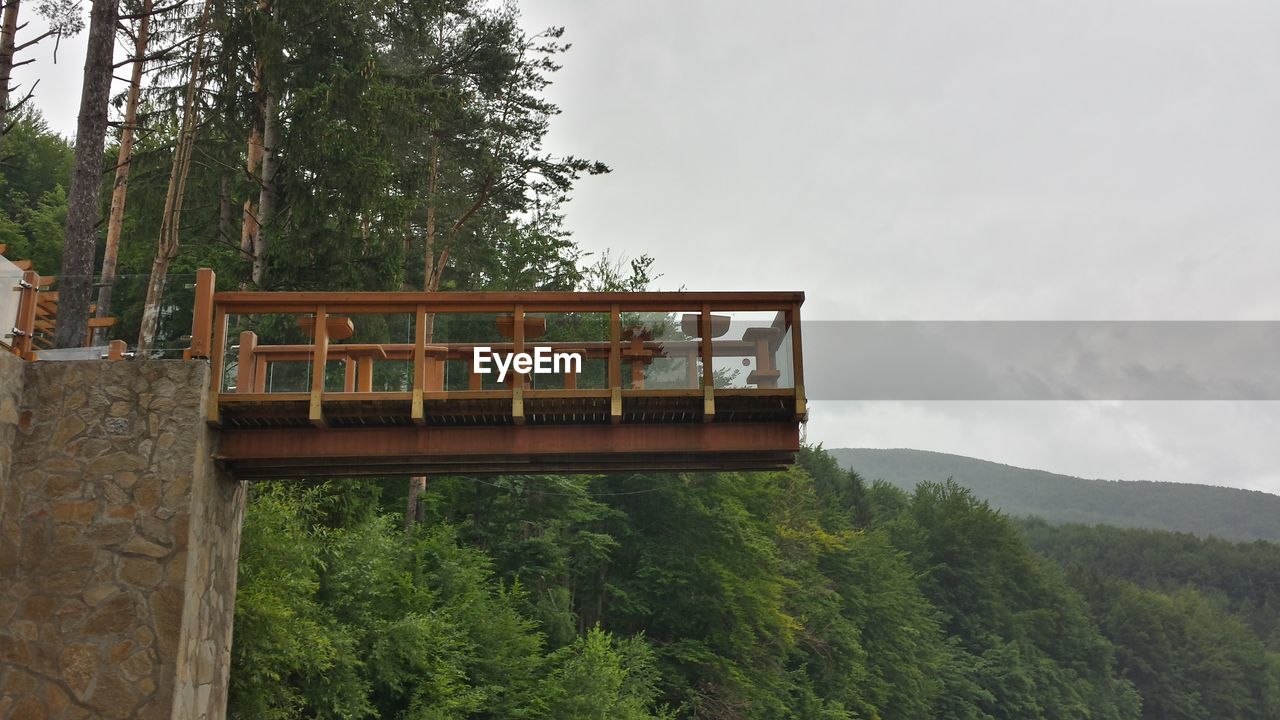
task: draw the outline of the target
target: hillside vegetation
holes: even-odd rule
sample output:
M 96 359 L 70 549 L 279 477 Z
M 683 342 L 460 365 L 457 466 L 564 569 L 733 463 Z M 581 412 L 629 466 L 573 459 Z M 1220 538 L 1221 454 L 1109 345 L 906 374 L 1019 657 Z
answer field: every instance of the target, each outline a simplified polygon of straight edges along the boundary
M 943 482 L 949 478 L 1011 516 L 1037 516 L 1051 523 L 1107 524 L 1115 526 L 1170 530 L 1239 541 L 1263 540 L 1280 541 L 1280 496 L 1260 492 L 1221 487 L 1165 482 L 1091 480 L 1037 470 L 1025 469 L 957 455 L 909 449 L 833 449 L 828 452 L 847 468 L 852 468 L 868 479 L 882 479 L 897 487 L 911 491 L 920 482 Z
M 1244 578 L 1267 579 L 1280 551 L 1268 543 L 1240 546 L 1148 531 L 1078 536 L 1042 523 L 1020 526 L 954 483 L 925 483 L 908 493 L 883 483 L 867 483 L 821 451 L 808 449 L 790 472 L 432 479 L 425 521 L 404 535 L 402 483 L 255 484 L 246 523 L 236 621 L 231 718 L 794 718 L 798 719 L 1271 718 L 1280 713 L 1280 672 L 1267 591 L 1257 596 Z M 1141 559 L 1153 543 L 1168 562 L 1148 578 Z

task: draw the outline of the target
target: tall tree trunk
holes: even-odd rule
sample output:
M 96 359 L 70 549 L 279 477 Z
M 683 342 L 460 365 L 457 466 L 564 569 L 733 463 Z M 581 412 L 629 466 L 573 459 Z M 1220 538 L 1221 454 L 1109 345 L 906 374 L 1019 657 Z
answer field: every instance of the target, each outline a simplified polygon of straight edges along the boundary
M 432 144 L 428 189 L 428 200 L 424 242 L 425 246 L 424 259 L 424 291 L 430 292 L 438 289 L 439 279 L 436 277 L 434 251 L 436 224 L 436 203 L 438 183 L 438 168 L 439 162 L 438 145 Z M 408 500 L 405 521 L 406 532 L 411 532 L 416 522 L 421 520 L 419 498 L 426 490 L 427 476 L 415 476 L 410 478 L 408 489 Z M 426 317 L 426 342 L 430 343 L 433 337 L 434 313 L 428 313 Z
M 74 162 L 68 197 L 68 214 L 65 229 L 63 259 L 59 279 L 59 308 L 54 340 L 55 346 L 60 348 L 79 347 L 84 343 L 87 328 L 93 276 L 96 234 L 101 188 L 103 147 L 107 126 L 107 116 L 113 69 L 113 55 L 118 0 L 93 0 L 90 12 L 89 32 L 75 145 Z
M 252 192 L 250 197 L 246 198 L 243 205 L 243 215 L 240 245 L 242 259 L 252 269 L 253 256 L 257 234 L 257 211 Z M 261 190 L 262 181 L 259 171 L 263 153 L 263 142 L 259 125 L 256 121 L 251 128 L 248 144 L 246 166 L 246 173 L 255 183 L 255 189 Z M 260 60 L 255 64 L 253 92 L 256 99 L 261 96 L 261 80 L 262 64 Z M 260 115 L 264 115 L 261 102 L 259 102 Z M 247 283 L 242 282 L 241 289 L 247 289 Z
M 244 201 L 241 235 L 241 252 L 247 263 L 251 261 L 257 224 L 255 199 L 251 196 Z M 262 137 L 259 128 L 256 124 L 251 128 L 248 144 L 246 171 L 249 176 L 260 182 L 258 172 L 263 152 L 262 147 Z M 254 91 L 256 95 L 259 90 L 259 83 L 255 81 Z
M 96 305 L 96 316 L 100 318 L 110 315 L 123 217 L 125 207 L 133 148 L 141 81 L 149 38 L 150 15 L 153 8 L 153 0 L 144 0 L 135 39 L 134 56 L 120 140 L 120 145 L 107 228 L 106 242 L 103 259 L 100 283 Z M 94 344 L 105 343 L 105 328 L 95 331 Z
M 433 143 L 431 150 L 431 163 L 429 172 L 428 201 L 426 216 L 424 244 L 424 278 L 423 291 L 432 292 L 438 290 L 439 280 L 435 274 L 436 268 L 434 252 L 436 229 L 439 155 L 438 144 Z
M 440 273 L 444 270 L 443 265 L 449 258 L 446 251 L 440 262 L 440 266 L 436 265 L 435 254 L 435 211 L 436 191 L 439 187 L 440 171 L 440 147 L 434 143 L 431 147 L 431 168 L 426 187 L 426 226 L 423 241 L 425 258 L 422 262 L 422 291 L 433 292 L 440 290 Z M 408 510 L 404 516 L 404 530 L 409 533 L 413 528 L 413 523 L 422 519 L 417 497 L 426 491 L 426 475 L 417 475 L 408 480 Z M 427 313 L 426 318 L 426 342 L 430 342 L 435 333 L 435 313 Z
M 8 127 L 8 119 L 10 87 L 16 43 L 17 21 L 19 10 L 20 0 L 7 0 L 4 5 L 3 18 L 0 22 L 0 131 Z
M 240 243 L 241 255 L 246 264 L 252 267 L 253 255 L 257 233 L 257 210 L 252 196 L 244 200 Z M 258 172 L 263 152 L 262 147 L 262 136 L 256 123 L 251 129 L 248 146 L 246 169 L 247 174 L 256 181 L 260 187 L 261 179 Z M 259 90 L 259 84 L 255 79 L 255 95 Z M 242 283 L 242 289 L 246 288 L 248 284 Z
M 264 112 L 263 121 L 262 175 L 252 252 L 253 256 L 251 278 L 254 285 L 260 288 L 264 281 L 266 252 L 268 242 L 269 228 L 276 207 L 279 160 L 279 124 L 277 116 L 277 96 L 264 82 L 265 97 L 263 105 Z
M 219 219 L 218 223 L 219 237 L 223 242 L 231 238 L 232 216 L 232 205 L 229 173 L 224 171 L 219 180 Z
M 260 170 L 264 153 L 264 133 L 261 126 L 266 122 L 267 112 L 263 80 L 264 61 L 260 49 L 254 64 L 252 93 L 258 108 L 259 116 L 251 126 L 247 149 L 246 172 L 259 194 L 265 183 Z M 254 195 L 252 191 L 244 202 L 240 245 L 241 255 L 249 270 L 241 284 L 241 289 L 246 289 L 248 285 L 247 278 L 252 277 L 256 261 L 255 251 L 258 246 L 259 220 L 259 211 L 255 204 Z M 259 0 L 257 6 L 258 13 L 270 13 L 271 7 L 270 0 Z
M 197 130 L 195 98 L 202 81 L 201 69 L 205 36 L 209 14 L 209 4 L 205 4 L 185 95 L 180 132 L 176 144 L 168 183 L 157 251 L 154 259 L 143 309 L 140 331 L 137 346 L 139 352 L 148 351 L 154 342 L 169 265 L 178 252 L 181 214 Z
M 420 498 L 426 492 L 427 476 L 418 476 L 410 479 L 405 519 L 405 532 L 412 532 L 415 525 L 423 519 Z

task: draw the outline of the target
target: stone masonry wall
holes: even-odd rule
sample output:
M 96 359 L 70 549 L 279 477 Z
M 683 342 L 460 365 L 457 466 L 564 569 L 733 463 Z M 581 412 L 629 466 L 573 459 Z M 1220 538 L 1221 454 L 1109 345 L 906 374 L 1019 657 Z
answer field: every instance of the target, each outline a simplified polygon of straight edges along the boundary
M 6 351 L 0 350 L 0 517 L 4 516 L 5 501 L 8 495 L 5 491 L 8 487 L 8 482 L 16 432 L 19 420 L 19 413 L 24 387 L 24 363 L 14 355 Z M 0 578 L 4 577 L 3 569 L 6 557 L 16 549 L 6 547 L 4 538 L 0 535 Z
M 12 455 L 7 472 L 0 466 L 0 720 L 58 718 L 219 719 L 224 718 L 240 526 L 244 507 L 244 488 L 217 471 L 210 459 L 214 437 L 203 419 L 209 368 L 204 363 L 175 361 L 104 361 L 19 363 L 24 383 L 15 436 L 6 440 L 14 364 L 0 357 L 0 461 Z

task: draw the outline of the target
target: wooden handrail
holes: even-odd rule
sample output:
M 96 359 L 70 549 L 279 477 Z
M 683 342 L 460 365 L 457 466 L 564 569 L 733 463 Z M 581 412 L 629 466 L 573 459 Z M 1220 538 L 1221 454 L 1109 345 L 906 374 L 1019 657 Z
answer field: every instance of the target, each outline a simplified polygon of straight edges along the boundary
M 216 293 L 215 301 L 233 314 L 268 313 L 309 313 L 322 303 L 333 313 L 377 313 L 412 312 L 417 305 L 425 303 L 435 312 L 499 313 L 510 314 L 517 303 L 523 305 L 526 313 L 561 312 L 609 312 L 615 304 L 624 312 L 668 312 L 696 310 L 709 303 L 713 311 L 756 311 L 779 310 L 804 301 L 803 292 L 640 292 L 624 293 L 590 292 L 278 292 L 233 291 Z

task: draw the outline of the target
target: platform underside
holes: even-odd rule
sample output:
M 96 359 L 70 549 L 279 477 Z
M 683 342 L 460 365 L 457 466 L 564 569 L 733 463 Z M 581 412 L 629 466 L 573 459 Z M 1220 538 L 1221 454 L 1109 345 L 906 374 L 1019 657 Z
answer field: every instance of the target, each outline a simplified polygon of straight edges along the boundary
M 693 424 L 603 425 L 537 425 L 478 427 L 287 428 L 249 430 L 223 429 L 216 457 L 239 478 L 308 478 L 429 474 L 531 474 L 714 470 L 782 470 L 792 463 L 799 448 L 799 435 L 796 423 L 701 423 Z
M 620 416 L 614 418 L 609 390 L 566 391 L 526 391 L 517 403 L 510 391 L 429 393 L 424 396 L 422 417 L 414 420 L 410 393 L 327 393 L 322 396 L 320 422 L 310 417 L 310 396 L 304 393 L 226 394 L 219 396 L 220 440 L 216 458 L 240 478 L 303 478 L 429 474 L 593 473 L 602 472 L 705 470 L 775 470 L 790 466 L 800 445 L 794 391 L 717 391 L 710 415 L 700 391 L 622 391 Z

